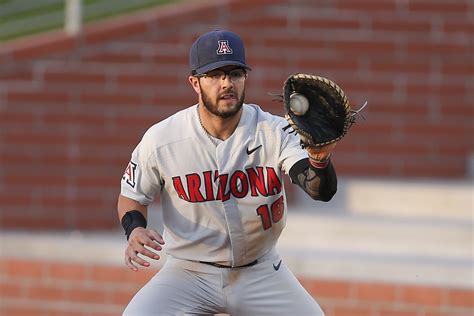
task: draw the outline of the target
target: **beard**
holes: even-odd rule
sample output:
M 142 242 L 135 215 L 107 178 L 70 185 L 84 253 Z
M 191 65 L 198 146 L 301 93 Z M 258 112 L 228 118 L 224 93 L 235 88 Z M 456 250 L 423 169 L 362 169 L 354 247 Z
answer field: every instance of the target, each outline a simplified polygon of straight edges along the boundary
M 218 100 L 214 103 L 211 99 L 206 93 L 206 92 L 201 89 L 202 102 L 206 109 L 211 113 L 221 118 L 229 118 L 235 116 L 239 112 L 242 107 L 244 101 L 245 95 L 245 88 L 243 91 L 241 97 L 237 96 L 237 103 L 233 106 L 227 109 L 219 109 L 218 104 Z M 227 93 L 230 91 L 226 92 Z

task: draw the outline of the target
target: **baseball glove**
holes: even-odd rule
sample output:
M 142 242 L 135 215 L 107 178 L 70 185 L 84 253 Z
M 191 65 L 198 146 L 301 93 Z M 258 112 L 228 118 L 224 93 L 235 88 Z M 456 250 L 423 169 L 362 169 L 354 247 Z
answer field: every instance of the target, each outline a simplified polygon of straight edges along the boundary
M 290 124 L 283 129 L 285 130 L 291 127 L 300 137 L 300 143 L 303 148 L 310 147 L 320 147 L 337 141 L 344 137 L 351 126 L 355 121 L 355 116 L 363 107 L 358 111 L 351 110 L 346 96 L 340 87 L 330 80 L 322 77 L 306 74 L 295 74 L 288 77 L 284 83 L 283 88 L 283 100 L 285 112 L 285 117 Z

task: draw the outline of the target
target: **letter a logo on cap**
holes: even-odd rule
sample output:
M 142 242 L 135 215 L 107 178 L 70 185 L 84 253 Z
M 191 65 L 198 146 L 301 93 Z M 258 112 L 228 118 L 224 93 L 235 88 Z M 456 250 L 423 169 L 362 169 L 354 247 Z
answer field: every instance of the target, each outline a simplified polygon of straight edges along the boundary
M 228 40 L 219 40 L 218 43 L 218 48 L 216 51 L 218 55 L 230 54 L 234 53 L 229 45 Z

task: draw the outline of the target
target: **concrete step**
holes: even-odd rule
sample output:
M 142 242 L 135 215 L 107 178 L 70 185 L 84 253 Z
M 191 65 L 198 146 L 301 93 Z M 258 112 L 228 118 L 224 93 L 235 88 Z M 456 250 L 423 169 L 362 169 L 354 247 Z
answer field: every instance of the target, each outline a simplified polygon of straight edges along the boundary
M 438 284 L 455 286 L 474 287 L 473 208 L 473 185 L 471 181 L 421 180 L 405 180 L 361 179 L 341 178 L 339 182 L 339 191 L 330 203 L 315 202 L 300 191 L 295 192 L 297 204 L 289 207 L 287 225 L 280 239 L 279 250 L 286 258 L 289 266 L 305 275 L 336 278 L 430 284 Z
M 405 283 L 446 285 L 450 286 L 473 287 L 473 251 L 472 244 L 473 236 L 471 224 L 443 225 L 436 223 L 421 224 L 414 221 L 383 221 L 354 216 L 349 216 L 312 214 L 302 211 L 288 215 L 287 225 L 279 241 L 278 248 L 288 266 L 294 271 L 307 276 L 361 280 L 398 282 Z

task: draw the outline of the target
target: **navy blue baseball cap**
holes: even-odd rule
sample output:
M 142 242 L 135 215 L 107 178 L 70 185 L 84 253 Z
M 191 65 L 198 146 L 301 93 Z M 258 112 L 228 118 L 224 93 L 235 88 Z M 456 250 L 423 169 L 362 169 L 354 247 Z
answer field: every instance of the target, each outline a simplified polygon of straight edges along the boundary
M 239 66 L 248 70 L 252 69 L 245 63 L 245 54 L 244 45 L 240 37 L 236 34 L 232 32 L 223 30 L 216 30 L 204 34 L 197 39 L 193 44 L 190 50 L 190 56 L 189 54 L 191 74 L 196 75 L 206 73 L 210 71 L 224 66 L 231 65 Z

